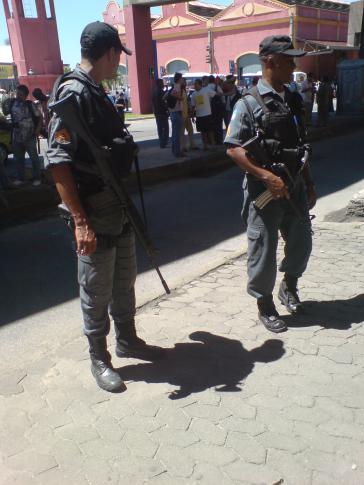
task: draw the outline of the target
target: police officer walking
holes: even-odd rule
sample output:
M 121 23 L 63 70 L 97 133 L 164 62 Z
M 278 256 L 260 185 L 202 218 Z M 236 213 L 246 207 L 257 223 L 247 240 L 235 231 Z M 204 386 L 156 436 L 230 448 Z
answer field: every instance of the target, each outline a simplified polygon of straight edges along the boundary
M 297 93 L 291 93 L 285 85 L 289 83 L 295 67 L 294 58 L 305 55 L 305 51 L 294 49 L 290 36 L 270 36 L 261 41 L 259 54 L 262 65 L 262 79 L 236 103 L 225 141 L 228 145 L 227 153 L 246 174 L 243 185 L 244 193 L 243 218 L 247 228 L 248 246 L 248 293 L 257 299 L 258 313 L 260 320 L 268 330 L 278 333 L 287 330 L 286 324 L 280 317 L 276 309 L 272 295 L 275 283 L 277 269 L 276 256 L 279 231 L 285 241 L 284 256 L 279 268 L 284 274 L 279 290 L 279 299 L 289 312 L 294 314 L 302 310 L 297 288 L 297 281 L 306 269 L 312 248 L 312 236 L 309 209 L 316 204 L 316 194 L 309 167 L 301 164 L 305 132 L 303 124 L 303 115 L 302 101 Z M 260 145 L 266 154 L 270 163 L 264 163 L 242 146 L 259 133 Z M 289 171 L 289 178 L 295 181 L 289 191 L 285 180 L 270 169 L 274 163 L 284 164 L 284 169 Z M 268 189 L 273 199 L 262 208 L 258 208 L 255 203 L 257 198 Z
M 116 354 L 120 357 L 131 357 L 153 360 L 162 356 L 162 349 L 149 346 L 137 336 L 134 319 L 135 313 L 135 297 L 136 261 L 134 233 L 122 202 L 115 197 L 103 178 L 97 162 L 90 148 L 78 134 L 75 127 L 67 125 L 55 112 L 51 120 L 46 164 L 50 169 L 63 204 L 63 211 L 68 212 L 73 223 L 78 257 L 78 278 L 85 333 L 88 339 L 92 373 L 101 389 L 113 392 L 125 390 L 125 384 L 112 366 L 106 338 L 110 329 L 110 314 L 114 322 L 116 337 Z M 56 83 L 49 103 L 60 102 L 72 93 L 76 97 L 78 109 L 86 121 L 92 135 L 102 147 L 108 147 L 122 178 L 130 167 L 130 160 L 113 157 L 113 141 L 123 139 L 125 132 L 123 124 L 101 85 L 102 80 L 116 77 L 121 52 L 131 55 L 130 51 L 122 44 L 115 28 L 103 22 L 95 22 L 86 26 L 81 36 L 81 62 L 73 72 L 64 75 Z

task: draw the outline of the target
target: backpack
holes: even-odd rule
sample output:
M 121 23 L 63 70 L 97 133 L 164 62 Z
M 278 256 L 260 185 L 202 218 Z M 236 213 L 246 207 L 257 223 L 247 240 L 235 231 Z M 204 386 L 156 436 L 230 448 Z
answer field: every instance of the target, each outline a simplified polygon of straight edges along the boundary
M 173 88 L 171 88 L 168 92 L 168 93 L 166 97 L 166 101 L 168 108 L 173 109 L 174 109 L 177 103 L 177 99 L 176 97 L 172 95 Z

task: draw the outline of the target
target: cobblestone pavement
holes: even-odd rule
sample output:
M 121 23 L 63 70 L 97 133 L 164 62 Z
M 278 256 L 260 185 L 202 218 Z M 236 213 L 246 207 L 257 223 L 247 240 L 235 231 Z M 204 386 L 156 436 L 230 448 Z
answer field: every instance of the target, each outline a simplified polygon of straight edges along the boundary
M 85 339 L 77 327 L 72 335 L 63 335 L 61 329 L 54 342 L 44 341 L 42 355 L 30 348 L 22 362 L 11 362 L 11 356 L 1 356 L 4 364 L 0 385 L 0 483 L 6 485 L 71 485 L 206 484 L 363 485 L 364 481 L 364 277 L 363 265 L 364 223 L 320 223 L 315 230 L 314 252 L 307 272 L 301 281 L 301 295 L 306 301 L 306 314 L 295 320 L 287 316 L 289 331 L 278 336 L 268 333 L 256 320 L 255 302 L 245 294 L 245 258 L 234 260 L 177 290 L 172 296 L 153 303 L 139 312 L 138 323 L 141 335 L 153 343 L 167 348 L 167 359 L 158 363 L 114 359 L 128 385 L 127 393 L 112 395 L 99 390 L 91 377 Z

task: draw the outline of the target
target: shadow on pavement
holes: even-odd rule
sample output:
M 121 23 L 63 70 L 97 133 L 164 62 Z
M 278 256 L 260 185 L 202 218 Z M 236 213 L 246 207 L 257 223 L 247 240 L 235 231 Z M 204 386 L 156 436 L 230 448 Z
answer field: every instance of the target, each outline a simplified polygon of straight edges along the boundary
M 293 316 L 288 316 L 282 317 L 289 327 L 306 327 L 319 325 L 325 328 L 330 328 L 338 330 L 346 330 L 350 328 L 353 323 L 359 323 L 364 322 L 364 294 L 360 294 L 350 299 L 344 300 L 318 301 L 307 301 L 303 303 L 304 314 Z
M 255 362 L 271 362 L 277 360 L 283 356 L 285 352 L 282 340 L 267 340 L 261 346 L 249 351 L 245 350 L 240 341 L 209 333 L 205 331 L 195 331 L 188 337 L 197 343 L 178 343 L 172 348 L 166 349 L 166 358 L 155 362 L 131 365 L 118 369 L 124 380 L 139 381 L 150 383 L 167 383 L 180 388 L 170 393 L 169 398 L 174 400 L 183 398 L 191 394 L 201 392 L 210 388 L 216 388 L 216 392 L 240 392 L 243 380 L 253 371 Z

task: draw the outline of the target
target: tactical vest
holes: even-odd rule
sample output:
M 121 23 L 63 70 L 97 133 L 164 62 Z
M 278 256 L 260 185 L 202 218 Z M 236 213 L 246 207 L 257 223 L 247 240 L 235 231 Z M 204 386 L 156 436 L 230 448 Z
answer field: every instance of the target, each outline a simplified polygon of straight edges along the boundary
M 87 81 L 87 79 L 75 70 L 60 76 L 56 82 L 51 97 L 54 101 L 58 100 L 62 86 L 71 81 L 76 80 L 80 82 L 85 89 L 74 92 L 80 96 L 81 107 L 84 116 L 91 132 L 100 145 L 111 148 L 112 159 L 111 161 L 116 173 L 122 177 L 126 177 L 130 172 L 134 158 L 136 146 L 131 136 L 125 127 L 114 106 L 102 88 Z M 96 166 L 93 162 L 93 156 L 86 143 L 81 139 L 79 139 L 75 156 L 75 165 L 76 171 L 83 172 L 81 177 L 75 176 L 78 181 L 91 187 L 86 192 L 93 192 L 102 187 L 103 181 L 99 178 L 92 177 L 92 172 L 98 175 L 98 170 Z M 126 141 L 121 145 L 117 146 L 115 140 Z M 70 90 L 72 93 L 72 85 Z
M 291 93 L 286 87 L 285 89 L 285 101 L 278 99 L 270 93 L 262 96 L 255 86 L 244 95 L 243 99 L 252 96 L 260 106 L 263 112 L 261 124 L 257 122 L 253 114 L 251 106 L 247 99 L 245 103 L 248 107 L 256 129 L 262 131 L 264 148 L 270 155 L 272 162 L 279 162 L 283 150 L 295 149 L 303 143 L 304 135 L 304 130 L 302 118 L 302 102 L 298 93 Z

